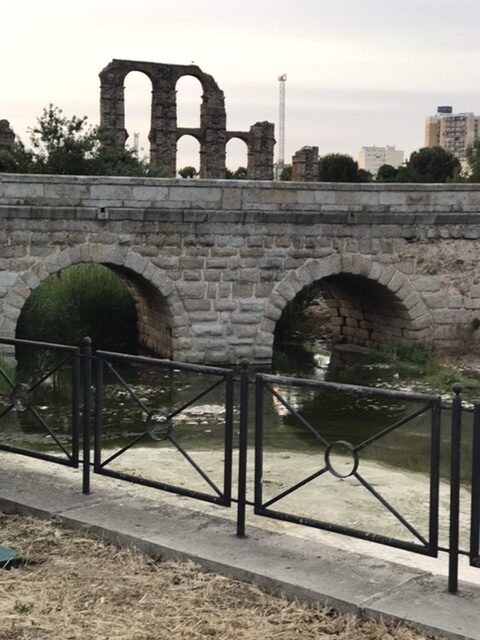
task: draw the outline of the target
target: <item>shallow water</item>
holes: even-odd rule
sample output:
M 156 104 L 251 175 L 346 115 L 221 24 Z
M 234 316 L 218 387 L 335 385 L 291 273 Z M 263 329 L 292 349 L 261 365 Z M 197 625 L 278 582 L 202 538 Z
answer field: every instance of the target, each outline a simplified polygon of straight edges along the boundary
M 210 489 L 176 446 L 198 461 L 217 486 L 221 486 L 224 456 L 225 420 L 225 382 L 190 404 L 193 399 L 219 380 L 218 376 L 139 365 L 114 365 L 114 371 L 105 371 L 102 401 L 103 405 L 101 429 L 102 461 L 130 443 L 135 445 L 111 463 L 109 468 L 161 481 L 167 477 L 177 485 L 204 491 Z M 417 411 L 425 403 L 363 393 L 291 386 L 279 383 L 264 391 L 263 436 L 263 478 L 264 496 L 267 501 L 325 466 L 326 443 L 345 441 L 355 447 Z M 62 455 L 59 444 L 71 450 L 70 428 L 72 412 L 71 362 L 67 362 L 54 373 L 47 375 L 59 359 L 53 361 L 22 359 L 13 375 L 15 383 L 31 386 L 43 379 L 29 396 L 19 387 L 16 408 L 6 411 L 12 404 L 11 392 L 4 380 L 0 388 L 0 424 L 1 444 Z M 431 413 L 427 411 L 370 443 L 359 451 L 358 472 L 391 503 L 426 532 L 430 492 Z M 301 516 L 313 516 L 327 509 L 326 517 L 398 537 L 398 524 L 353 476 L 342 478 L 327 473 L 278 502 L 274 507 L 294 512 L 298 505 Z M 277 352 L 272 368 L 273 373 L 366 386 L 410 389 L 418 386 L 418 381 L 398 378 L 397 372 L 388 367 L 368 364 L 361 353 L 340 348 L 332 353 L 320 346 L 313 354 L 300 349 Z M 450 449 L 450 411 L 442 409 L 440 440 L 440 477 L 448 481 Z M 469 487 L 471 458 L 471 414 L 465 414 L 462 450 L 462 479 L 465 489 Z M 354 461 L 346 445 L 336 445 L 331 452 L 332 467 L 343 477 L 352 471 Z M 249 445 L 253 448 L 255 416 L 252 388 L 249 405 Z M 234 402 L 234 447 L 238 444 L 239 404 L 236 384 Z M 166 425 L 164 415 L 174 413 L 169 438 L 163 439 Z M 445 482 L 440 495 L 444 511 L 448 506 L 448 487 Z M 254 455 L 250 452 L 250 473 Z M 422 392 L 435 392 L 420 386 Z
M 422 403 L 379 397 L 363 393 L 297 387 L 278 384 L 273 388 L 293 411 L 267 389 L 264 393 L 264 450 L 283 451 L 316 452 L 323 457 L 325 448 L 319 439 L 331 442 L 342 440 L 356 446 L 418 409 Z M 117 374 L 106 372 L 104 378 L 101 434 L 103 447 L 110 449 L 121 447 L 145 434 L 137 444 L 143 446 L 170 446 L 170 441 L 161 441 L 165 421 L 162 417 L 187 403 L 219 379 L 215 376 L 176 370 L 172 371 L 137 364 L 129 366 L 114 366 Z M 55 436 L 65 447 L 70 447 L 71 399 L 71 365 L 67 362 L 61 369 L 49 376 L 34 390 L 32 399 L 35 412 L 22 410 L 21 399 L 17 401 L 17 410 L 10 410 L 0 419 L 1 443 L 41 451 L 55 447 Z M 332 353 L 321 346 L 313 354 L 299 348 L 276 353 L 272 368 L 273 373 L 367 386 L 412 389 L 419 381 L 398 378 L 396 372 L 384 365 L 377 366 L 367 363 L 363 355 L 355 351 L 340 349 Z M 425 412 L 362 449 L 362 456 L 389 466 L 429 473 L 431 412 Z M 172 434 L 181 446 L 194 450 L 221 448 L 224 441 L 225 387 L 223 383 L 174 416 Z M 52 362 L 21 358 L 15 374 L 15 383 L 31 385 L 42 378 L 59 359 Z M 445 409 L 442 413 L 441 448 L 441 474 L 447 476 L 451 412 Z M 470 438 L 470 416 L 466 415 L 463 477 L 466 482 L 469 476 Z M 11 393 L 5 381 L 0 389 L 0 414 L 11 405 Z M 255 421 L 252 390 L 249 410 L 249 427 L 252 441 Z M 235 397 L 234 420 L 234 441 L 238 431 L 239 397 Z M 154 414 L 149 422 L 146 409 Z M 147 432 L 153 429 L 153 439 Z M 299 414 L 308 424 L 292 412 Z M 421 389 L 430 393 L 436 390 Z M 337 453 L 343 455 L 339 446 Z

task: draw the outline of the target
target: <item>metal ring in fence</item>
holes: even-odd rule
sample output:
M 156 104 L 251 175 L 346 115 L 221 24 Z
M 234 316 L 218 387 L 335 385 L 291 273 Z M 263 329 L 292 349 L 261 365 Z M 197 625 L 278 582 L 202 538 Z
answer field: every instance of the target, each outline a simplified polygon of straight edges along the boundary
M 147 414 L 146 423 L 146 430 L 151 438 L 156 441 L 162 441 L 166 440 L 173 430 L 173 421 L 162 409 L 154 409 Z
M 359 463 L 358 453 L 350 443 L 346 441 L 339 440 L 332 443 L 328 446 L 325 452 L 325 464 L 329 472 L 333 474 L 335 477 L 343 479 L 350 477 L 357 471 Z M 342 473 L 336 470 L 332 464 L 331 459 L 331 452 L 334 447 L 346 449 L 350 453 L 352 466 L 348 473 Z

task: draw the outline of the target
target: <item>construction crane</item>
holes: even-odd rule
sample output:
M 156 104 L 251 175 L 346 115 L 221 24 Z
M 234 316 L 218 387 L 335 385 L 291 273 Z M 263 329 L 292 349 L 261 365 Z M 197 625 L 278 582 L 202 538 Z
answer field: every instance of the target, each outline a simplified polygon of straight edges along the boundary
M 279 86 L 279 113 L 278 136 L 278 151 L 275 175 L 275 179 L 279 180 L 285 164 L 285 156 L 284 158 L 285 151 L 285 88 L 287 77 L 286 73 L 278 76 Z

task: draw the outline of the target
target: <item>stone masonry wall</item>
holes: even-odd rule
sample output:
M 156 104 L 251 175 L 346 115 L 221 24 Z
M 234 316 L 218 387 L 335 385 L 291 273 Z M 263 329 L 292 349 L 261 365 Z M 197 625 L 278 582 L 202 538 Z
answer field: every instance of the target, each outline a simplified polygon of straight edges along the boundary
M 304 146 L 295 153 L 292 158 L 292 180 L 295 181 L 303 182 L 318 181 L 318 162 L 319 158 L 318 153 L 318 147 L 314 146 Z
M 287 303 L 305 286 L 319 281 L 329 296 L 340 340 L 369 345 L 380 339 L 433 341 L 440 349 L 452 349 L 464 342 L 474 320 L 480 319 L 480 187 L 473 185 L 363 185 L 315 183 L 296 184 L 264 182 L 38 176 L 0 174 L 0 336 L 14 337 L 18 317 L 30 291 L 49 275 L 80 261 L 107 264 L 128 281 L 139 310 L 139 329 L 142 340 L 160 354 L 195 362 L 236 362 L 244 357 L 256 362 L 270 361 L 275 325 Z
M 274 124 L 266 122 L 256 122 L 248 132 L 227 132 L 224 95 L 212 76 L 203 72 L 197 65 L 181 65 L 114 59 L 99 74 L 101 82 L 100 101 L 100 122 L 102 129 L 111 135 L 107 142 L 113 147 L 123 147 L 128 137 L 125 122 L 124 80 L 131 71 L 143 72 L 152 82 L 151 128 L 149 134 L 151 164 L 161 170 L 161 175 L 175 177 L 176 171 L 177 141 L 184 135 L 190 135 L 196 138 L 200 144 L 200 177 L 208 179 L 225 178 L 226 140 L 238 133 L 248 144 L 248 178 L 259 180 L 273 179 Z M 177 128 L 176 88 L 178 80 L 185 76 L 192 76 L 200 81 L 203 91 L 200 112 L 200 128 Z

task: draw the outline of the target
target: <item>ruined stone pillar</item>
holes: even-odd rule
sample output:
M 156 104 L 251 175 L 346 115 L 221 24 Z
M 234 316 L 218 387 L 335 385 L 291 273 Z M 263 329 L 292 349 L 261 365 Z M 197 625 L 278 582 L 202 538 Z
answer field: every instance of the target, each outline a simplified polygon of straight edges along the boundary
M 101 83 L 100 98 L 100 126 L 112 139 L 106 142 L 123 147 L 127 139 L 128 134 L 125 128 L 124 101 L 124 76 L 110 70 L 106 67 L 100 74 Z
M 266 121 L 262 122 L 258 122 L 251 126 L 249 133 L 247 178 L 253 180 L 273 180 L 274 174 L 273 169 L 275 137 L 274 136 L 274 124 Z
M 304 146 L 293 155 L 292 160 L 292 181 L 306 182 L 313 181 L 318 181 L 318 147 L 314 146 Z
M 202 133 L 200 145 L 200 178 L 221 179 L 225 177 L 226 143 L 226 115 L 223 92 L 218 89 L 218 87 L 211 88 L 204 86 L 204 90 L 201 108 L 201 129 Z
M 151 130 L 149 135 L 151 160 L 152 165 L 156 167 L 162 177 L 176 177 L 177 127 L 175 79 L 168 73 L 160 73 L 153 82 L 152 101 Z

